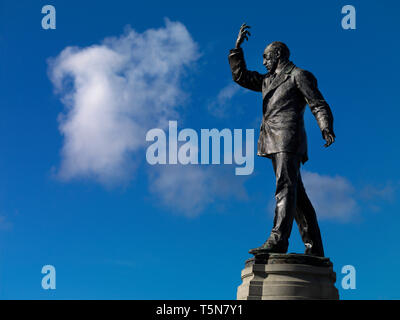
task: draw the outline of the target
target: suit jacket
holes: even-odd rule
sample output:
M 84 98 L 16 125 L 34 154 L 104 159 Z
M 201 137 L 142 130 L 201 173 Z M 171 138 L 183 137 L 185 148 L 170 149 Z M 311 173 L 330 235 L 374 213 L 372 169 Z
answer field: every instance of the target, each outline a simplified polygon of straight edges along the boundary
M 257 72 L 247 70 L 244 58 L 243 50 L 240 48 L 230 50 L 229 59 L 233 80 L 240 85 L 248 89 L 255 91 L 262 92 L 263 100 L 263 116 L 258 143 L 258 150 L 257 155 L 270 158 L 271 154 L 279 152 L 288 152 L 300 154 L 303 164 L 308 160 L 307 147 L 307 141 L 304 123 L 304 113 L 306 104 L 308 104 L 312 113 L 316 119 L 321 130 L 328 129 L 333 133 L 333 118 L 331 110 L 318 89 L 316 78 L 309 72 L 296 67 L 290 60 L 284 67 L 281 72 L 277 74 L 273 80 L 270 74 L 261 74 Z

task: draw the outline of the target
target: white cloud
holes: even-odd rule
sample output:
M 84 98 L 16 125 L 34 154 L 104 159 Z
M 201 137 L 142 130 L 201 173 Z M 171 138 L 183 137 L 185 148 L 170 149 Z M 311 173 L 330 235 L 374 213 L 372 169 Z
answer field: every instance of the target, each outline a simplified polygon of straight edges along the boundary
M 108 184 L 128 177 L 136 163 L 134 158 L 139 156 L 135 152 L 142 151 L 146 144 L 145 137 L 146 131 L 153 127 L 165 128 L 169 120 L 178 118 L 178 109 L 185 99 L 185 94 L 182 89 L 181 84 L 183 71 L 198 59 L 197 45 L 183 24 L 166 20 L 164 28 L 150 29 L 142 33 L 129 29 L 120 37 L 107 38 L 100 44 L 82 48 L 68 47 L 49 63 L 49 74 L 55 88 L 66 107 L 66 112 L 59 117 L 59 128 L 64 138 L 61 167 L 58 173 L 60 177 L 66 180 L 85 177 L 95 179 L 102 183 Z
M 107 38 L 100 44 L 83 48 L 67 47 L 55 58 L 49 61 L 49 74 L 56 91 L 66 107 L 65 112 L 59 116 L 59 129 L 64 138 L 61 165 L 57 175 L 63 179 L 86 178 L 93 179 L 103 184 L 118 183 L 131 177 L 132 170 L 138 163 L 137 158 L 145 159 L 145 148 L 149 145 L 145 138 L 146 132 L 152 128 L 167 129 L 169 120 L 178 120 L 180 107 L 184 102 L 186 95 L 181 84 L 184 73 L 199 57 L 197 44 L 193 40 L 183 24 L 166 20 L 165 27 L 138 33 L 130 28 L 120 37 Z M 232 167 L 211 167 L 169 165 L 148 167 L 150 191 L 160 199 L 162 204 L 173 210 L 188 216 L 195 216 L 216 199 L 232 196 L 245 199 L 247 195 L 242 182 L 245 178 L 234 176 Z M 233 96 L 237 89 L 227 89 L 218 96 L 219 104 Z
M 323 175 L 316 173 L 302 170 L 302 179 L 307 193 L 315 209 L 318 220 L 332 220 L 340 222 L 350 222 L 359 215 L 360 208 L 367 209 L 373 212 L 381 212 L 383 203 L 393 203 L 396 198 L 396 192 L 400 184 L 389 182 L 379 185 L 374 185 L 368 184 L 358 190 L 354 187 L 350 181 L 344 177 L 338 175 L 334 176 Z M 275 198 L 271 197 L 270 201 L 268 202 L 267 209 L 270 213 L 274 214 L 275 206 Z
M 355 189 L 352 185 L 346 178 L 339 176 L 335 176 L 333 177 L 307 171 L 302 171 L 303 182 L 307 193 L 316 211 L 318 219 L 337 220 L 343 222 L 348 222 L 358 213 L 359 207 L 355 198 Z
M 396 188 L 398 186 L 391 184 L 393 183 L 387 183 L 383 186 L 370 185 L 366 185 L 360 192 L 360 196 L 364 199 L 368 201 L 374 201 L 381 200 L 390 202 L 394 200 L 395 196 Z
M 249 177 L 245 176 L 235 176 L 233 166 L 218 166 L 214 165 L 208 166 L 189 165 L 191 166 L 173 165 L 167 166 L 158 166 L 152 173 L 150 179 L 151 191 L 161 198 L 162 204 L 177 212 L 182 213 L 187 216 L 192 217 L 197 215 L 207 206 L 212 203 L 217 199 L 226 199 L 232 197 L 241 200 L 248 200 L 248 195 L 244 187 L 244 181 Z
M 216 99 L 208 104 L 208 109 L 211 114 L 217 117 L 221 118 L 226 116 L 232 113 L 232 102 L 231 104 L 232 98 L 241 90 L 240 86 L 233 82 L 222 88 L 218 94 Z M 237 110 L 236 106 L 234 109 Z
M 352 185 L 346 178 L 339 176 L 332 177 L 327 175 L 323 175 L 316 173 L 302 170 L 301 174 L 303 183 L 307 194 L 316 212 L 318 220 L 331 220 L 341 222 L 350 222 L 359 213 L 359 204 L 355 195 L 355 189 Z M 274 214 L 275 206 L 275 199 L 273 196 L 268 203 L 268 211 Z
M 387 182 L 384 184 L 376 184 L 374 185 L 370 184 L 366 185 L 361 189 L 359 193 L 360 197 L 366 204 L 369 209 L 374 212 L 381 212 L 383 209 L 383 205 L 389 203 L 393 203 L 396 198 L 396 193 L 400 183 Z

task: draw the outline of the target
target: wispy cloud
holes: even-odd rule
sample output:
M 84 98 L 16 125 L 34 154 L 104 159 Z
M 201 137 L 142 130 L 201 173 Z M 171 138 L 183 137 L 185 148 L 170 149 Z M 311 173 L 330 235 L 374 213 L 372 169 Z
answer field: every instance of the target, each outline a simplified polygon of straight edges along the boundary
M 400 184 L 399 183 L 387 182 L 388 183 L 375 185 L 369 184 L 363 187 L 360 191 L 360 198 L 365 202 L 369 209 L 375 212 L 380 212 L 385 204 L 394 202 L 396 198 L 396 193 Z
M 129 176 L 136 164 L 135 158 L 145 145 L 145 132 L 152 127 L 166 128 L 169 119 L 178 119 L 178 109 L 186 97 L 181 85 L 183 72 L 198 58 L 197 45 L 183 24 L 166 20 L 164 27 L 139 33 L 129 28 L 119 37 L 107 38 L 100 44 L 82 48 L 68 47 L 61 52 L 59 56 L 49 62 L 49 75 L 66 108 L 65 112 L 59 118 L 59 128 L 64 138 L 61 166 L 58 173 L 61 178 L 66 180 L 85 177 L 95 179 L 105 184 L 120 181 Z
M 369 184 L 358 189 L 346 178 L 338 175 L 334 176 L 325 175 L 313 172 L 302 170 L 302 178 L 307 193 L 316 211 L 318 219 L 323 220 L 328 220 L 346 223 L 353 221 L 359 214 L 361 208 L 370 210 L 374 212 L 378 212 L 382 210 L 382 204 L 394 202 L 396 198 L 396 194 L 399 184 L 388 182 L 381 185 L 375 185 Z M 271 197 L 267 207 L 269 212 L 274 213 L 275 205 L 275 198 Z
M 248 195 L 243 183 L 249 178 L 245 176 L 235 176 L 232 172 L 235 170 L 230 166 L 201 166 L 190 166 L 175 165 L 171 166 L 160 166 L 155 169 L 150 177 L 151 192 L 160 197 L 162 204 L 179 213 L 192 217 L 197 215 L 217 199 L 226 199 L 230 197 L 241 200 L 248 200 Z
M 395 197 L 396 186 L 392 183 L 389 182 L 384 185 L 379 186 L 373 185 L 366 185 L 360 192 L 360 196 L 364 199 L 368 201 L 377 201 L 381 200 L 386 201 L 393 201 Z
M 339 176 L 330 176 L 303 170 L 301 171 L 302 179 L 308 196 L 316 212 L 318 220 L 330 220 L 344 223 L 349 222 L 356 217 L 359 211 L 359 204 L 356 195 L 355 189 L 347 178 Z M 268 211 L 274 214 L 275 204 L 275 198 L 273 196 L 268 203 Z
M 333 220 L 344 222 L 350 221 L 359 213 L 359 206 L 357 202 L 355 189 L 349 180 L 344 177 L 323 175 L 317 173 L 306 171 L 302 171 L 303 182 L 307 193 L 320 219 Z
M 231 114 L 233 109 L 232 106 L 232 101 L 233 97 L 239 93 L 242 89 L 235 83 L 231 82 L 231 83 L 222 88 L 214 100 L 208 104 L 208 109 L 211 114 L 217 117 L 221 118 L 226 117 Z M 234 109 L 237 110 L 237 108 Z

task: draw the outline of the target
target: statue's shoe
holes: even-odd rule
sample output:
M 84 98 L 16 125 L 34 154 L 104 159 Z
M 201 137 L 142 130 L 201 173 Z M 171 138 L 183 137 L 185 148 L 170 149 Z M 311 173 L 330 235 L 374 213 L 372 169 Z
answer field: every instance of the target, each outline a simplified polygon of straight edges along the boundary
M 283 253 L 283 254 L 287 252 L 287 248 L 282 248 L 284 247 L 276 245 L 272 245 L 266 242 L 261 246 L 260 247 L 249 250 L 249 253 L 255 255 L 264 255 L 274 253 Z

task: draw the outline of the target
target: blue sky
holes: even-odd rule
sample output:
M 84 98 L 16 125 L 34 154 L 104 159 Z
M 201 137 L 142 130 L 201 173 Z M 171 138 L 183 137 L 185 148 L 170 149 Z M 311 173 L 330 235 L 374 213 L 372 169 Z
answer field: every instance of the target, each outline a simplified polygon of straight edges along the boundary
M 147 144 L 142 133 L 148 128 L 157 127 L 162 120 L 177 120 L 179 129 L 192 128 L 199 132 L 201 128 L 254 128 L 257 138 L 261 112 L 261 95 L 234 87 L 226 55 L 234 45 L 239 27 L 244 21 L 252 26 L 250 41 L 243 44 L 248 67 L 263 73 L 261 53 L 269 41 L 284 41 L 292 51 L 291 59 L 297 66 L 310 71 L 317 77 L 320 89 L 333 110 L 336 141 L 328 150 L 324 148 L 319 129 L 309 110 L 305 114 L 310 159 L 302 169 L 306 187 L 317 210 L 326 254 L 334 263 L 341 299 L 398 299 L 400 257 L 398 233 L 399 218 L 398 123 L 400 113 L 396 97 L 399 67 L 396 60 L 399 4 L 373 1 L 288 1 L 283 3 L 254 1 L 112 1 L 9 1 L 1 0 L 0 5 L 0 263 L 0 299 L 234 299 L 248 250 L 263 243 L 272 227 L 272 205 L 275 180 L 269 159 L 256 158 L 253 175 L 238 178 L 231 166 L 149 166 L 145 157 Z M 88 84 L 98 85 L 97 77 L 114 75 L 113 63 L 120 64 L 116 74 L 125 76 L 124 88 L 111 86 L 110 97 L 98 98 L 107 86 L 93 91 Z M 41 267 L 48 264 L 56 267 L 58 289 L 46 291 L 41 288 Z M 54 4 L 57 14 L 57 30 L 43 30 L 41 9 L 44 4 Z M 341 267 L 353 264 L 357 272 L 355 291 L 341 289 Z M 343 30 L 341 8 L 347 4 L 356 6 L 357 30 Z M 294 224 L 289 252 L 303 252 L 303 246 Z M 104 124 L 99 104 L 117 120 Z M 86 130 L 89 126 L 95 133 L 112 131 L 112 137 L 100 135 L 91 140 Z M 89 110 L 86 118 L 73 118 L 76 110 Z M 119 52 L 123 60 L 107 59 L 106 53 Z M 138 132 L 130 127 L 136 124 L 144 125 Z M 136 51 L 124 50 L 126 44 L 133 45 Z M 62 63 L 76 57 L 75 64 Z M 167 54 L 175 46 L 177 54 Z M 146 86 L 154 80 L 159 86 Z M 88 59 L 83 53 L 94 53 Z M 60 81 L 57 89 L 57 71 Z

